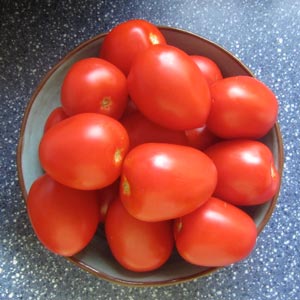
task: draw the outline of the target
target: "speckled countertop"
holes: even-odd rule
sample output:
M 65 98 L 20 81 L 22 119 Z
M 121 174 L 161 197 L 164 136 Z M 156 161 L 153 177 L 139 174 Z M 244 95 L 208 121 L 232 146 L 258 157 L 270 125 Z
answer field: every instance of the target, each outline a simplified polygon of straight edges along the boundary
M 0 299 L 60 299 L 64 300 L 89 299 L 212 299 L 217 300 L 242 299 L 300 299 L 300 210 L 299 206 L 300 172 L 300 140 L 299 136 L 300 122 L 300 2 L 289 0 L 259 1 L 221 0 L 129 1 L 66 1 L 11 1 L 1 0 L 0 5 L 0 131 L 1 135 L 0 152 L 1 186 L 0 195 Z M 50 68 L 79 43 L 111 28 L 118 23 L 131 18 L 144 18 L 154 23 L 182 28 L 203 36 L 225 47 L 239 58 L 264 82 L 276 93 L 280 104 L 279 122 L 284 140 L 285 162 L 281 192 L 275 212 L 259 238 L 254 252 L 245 261 L 226 268 L 204 278 L 175 286 L 156 288 L 129 288 L 112 284 L 96 277 L 76 267 L 63 258 L 53 255 L 43 248 L 34 235 L 27 217 L 18 182 L 16 166 L 16 148 L 23 114 L 34 89 Z

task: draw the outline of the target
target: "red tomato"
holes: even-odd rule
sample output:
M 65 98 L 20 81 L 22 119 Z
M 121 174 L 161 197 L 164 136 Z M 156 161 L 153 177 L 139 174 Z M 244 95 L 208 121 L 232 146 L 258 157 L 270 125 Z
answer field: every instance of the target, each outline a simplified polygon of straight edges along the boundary
M 210 85 L 216 81 L 222 79 L 223 77 L 222 73 L 218 66 L 214 61 L 209 58 L 204 56 L 192 55 L 190 56 L 197 65 L 206 79 L 209 85 Z
M 140 220 L 149 221 L 158 221 L 172 219 L 181 216 L 190 212 L 205 202 L 212 194 L 215 188 L 217 179 L 216 169 L 212 161 L 202 151 L 186 146 L 160 143 L 146 143 L 138 146 L 130 151 L 126 157 L 122 169 L 120 195 L 123 203 L 129 213 Z
M 99 56 L 109 61 L 118 67 L 127 76 L 133 61 L 137 55 L 152 45 L 159 44 L 166 44 L 165 38 L 156 26 L 144 20 L 129 20 L 114 27 L 105 38 L 101 46 Z
M 52 127 L 59 122 L 67 118 L 68 117 L 64 111 L 62 107 L 57 107 L 52 111 L 48 117 L 44 126 L 44 132 L 45 132 L 50 128 Z
M 172 252 L 174 244 L 174 240 L 172 230 L 172 221 L 152 222 L 146 222 L 138 220 L 131 216 L 126 210 L 119 199 L 115 199 L 111 204 L 108 211 L 106 220 L 105 229 L 106 236 L 108 243 L 113 255 L 120 264 L 127 269 L 137 272 L 141 272 L 154 270 L 158 268 L 166 262 L 170 256 Z
M 64 79 L 61 91 L 61 101 L 64 111 L 70 116 L 75 114 L 89 112 L 101 113 L 117 119 L 121 117 L 125 109 L 128 99 L 127 83 L 126 78 L 120 70 L 112 64 L 100 58 L 86 58 L 74 63 Z
M 276 121 L 278 110 L 278 103 L 276 98 L 272 91 L 264 84 L 255 78 L 248 76 L 237 76 L 223 79 L 216 82 L 210 86 L 211 90 L 211 95 L 213 100 L 210 114 L 207 123 L 208 128 L 215 134 L 222 138 L 259 138 L 265 135 L 272 128 Z
M 243 259 L 249 255 L 255 246 L 257 234 L 256 225 L 249 215 L 242 210 L 228 203 L 216 198 L 210 198 L 206 203 L 191 213 L 178 219 L 174 224 L 175 240 L 177 249 L 180 255 L 187 261 L 193 264 L 211 267 L 225 266 L 234 263 Z
M 139 55 L 133 64 L 128 77 L 128 87 L 131 98 L 135 103 L 138 109 L 148 118 L 154 122 L 164 127 L 176 130 L 185 130 L 203 126 L 207 119 L 211 104 L 210 94 L 208 85 L 204 77 L 198 67 L 186 53 L 175 47 L 167 45 L 156 45 L 149 48 Z
M 41 140 L 39 148 L 39 155 L 41 164 L 45 171 L 56 180 L 61 183 L 74 188 L 86 190 L 99 189 L 104 187 L 112 183 L 120 176 L 122 163 L 129 146 L 129 140 L 128 135 L 124 127 L 116 120 L 112 118 L 101 114 L 91 113 L 83 113 L 67 118 L 48 130 L 44 135 Z
M 129 136 L 130 144 L 131 149 L 139 145 L 144 143 L 155 142 L 160 142 L 187 145 L 187 139 L 185 135 L 184 131 L 177 131 L 165 128 L 151 121 L 144 116 L 138 111 L 136 111 L 127 116 L 122 118 L 121 122 L 126 129 Z
M 279 188 L 279 175 L 274 163 L 273 156 L 269 148 L 259 141 L 247 140 L 232 140 L 230 141 L 225 141 L 215 144 L 208 148 L 205 152 L 215 163 L 218 173 L 218 181 L 214 195 L 224 200 L 236 205 L 257 205 L 269 201 L 275 195 Z
M 51 251 L 57 254 L 65 256 L 71 256 L 82 250 L 92 239 L 97 229 L 99 218 L 99 206 L 96 191 L 82 191 L 70 188 L 60 184 L 47 175 L 43 175 L 34 181 L 30 189 L 27 200 L 27 209 L 31 223 L 36 234 L 43 245 Z
M 188 141 L 188 145 L 189 145 L 200 150 L 203 150 L 215 143 L 219 141 L 220 139 L 213 134 L 207 127 L 206 125 L 202 126 L 203 127 L 186 130 L 185 133 Z

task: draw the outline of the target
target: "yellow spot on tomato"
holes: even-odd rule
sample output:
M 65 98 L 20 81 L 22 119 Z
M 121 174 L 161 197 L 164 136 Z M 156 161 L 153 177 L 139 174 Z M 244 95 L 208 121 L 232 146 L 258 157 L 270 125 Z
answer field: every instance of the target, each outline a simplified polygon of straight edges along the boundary
M 157 35 L 153 33 L 150 33 L 149 35 L 149 39 L 150 41 L 153 45 L 158 44 L 159 44 L 159 41 Z
M 124 175 L 122 182 L 122 191 L 124 195 L 129 196 L 130 196 L 131 192 L 130 184 L 129 183 L 126 177 Z

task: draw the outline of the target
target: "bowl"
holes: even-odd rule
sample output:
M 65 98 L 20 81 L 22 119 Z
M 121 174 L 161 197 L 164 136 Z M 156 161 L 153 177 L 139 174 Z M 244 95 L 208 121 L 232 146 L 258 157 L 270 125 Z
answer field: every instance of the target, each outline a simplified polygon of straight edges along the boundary
M 52 68 L 37 87 L 30 100 L 25 113 L 21 129 L 17 155 L 17 162 L 19 181 L 23 196 L 26 202 L 27 195 L 31 185 L 36 178 L 43 174 L 38 158 L 38 147 L 43 131 L 43 127 L 50 112 L 59 105 L 61 84 L 67 71 L 76 61 L 88 57 L 97 56 L 100 46 L 107 34 L 101 34 L 82 43 L 67 55 L 56 65 Z M 101 278 L 112 282 L 126 285 L 143 286 L 168 285 L 190 280 L 204 276 L 218 270 L 218 268 L 210 268 L 192 265 L 184 261 L 175 251 L 165 265 L 154 271 L 143 273 L 137 273 L 126 270 L 118 264 L 111 254 L 104 236 L 103 227 L 99 229 L 90 244 L 82 251 L 76 255 L 68 258 L 71 262 Z M 204 38 L 183 30 L 161 26 L 160 29 L 169 44 L 176 46 L 190 54 L 207 56 L 216 62 L 220 68 L 224 77 L 239 75 L 253 76 L 250 70 L 240 61 L 229 52 L 218 45 Z M 276 166 L 281 178 L 283 166 L 283 145 L 279 127 L 277 123 L 262 140 L 271 150 L 274 156 Z M 267 202 L 261 205 L 249 208 L 248 213 L 253 217 L 259 234 L 269 220 L 276 205 L 278 194 Z

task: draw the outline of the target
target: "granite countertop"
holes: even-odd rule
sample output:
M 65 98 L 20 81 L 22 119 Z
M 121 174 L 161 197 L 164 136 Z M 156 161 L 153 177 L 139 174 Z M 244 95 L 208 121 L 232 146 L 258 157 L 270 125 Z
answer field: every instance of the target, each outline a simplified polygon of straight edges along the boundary
M 299 203 L 300 169 L 300 141 L 299 137 L 300 121 L 300 71 L 300 2 L 291 0 L 281 1 L 195 0 L 105 1 L 73 1 L 69 0 L 55 1 L 9 1 L 1 0 L 0 5 L 0 129 L 1 136 L 0 151 L 1 184 L 0 209 L 1 216 L 0 243 L 0 299 L 74 299 L 144 299 L 212 299 L 216 300 L 243 299 L 300 299 L 300 212 Z M 246 260 L 218 271 L 204 278 L 174 286 L 155 288 L 130 288 L 113 284 L 97 278 L 43 248 L 34 235 L 28 220 L 18 181 L 16 165 L 16 149 L 23 114 L 34 89 L 50 68 L 72 49 L 85 40 L 110 29 L 118 23 L 131 18 L 144 18 L 156 24 L 172 26 L 187 30 L 203 36 L 225 47 L 245 63 L 259 79 L 266 83 L 277 95 L 280 105 L 279 122 L 284 140 L 285 160 L 281 191 L 275 212 L 258 239 L 256 249 Z

